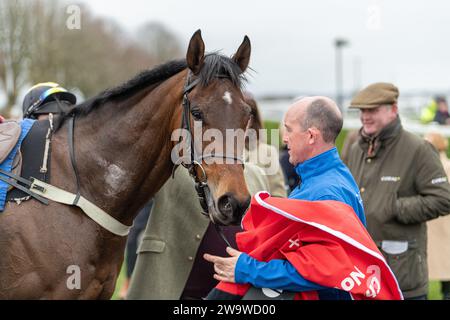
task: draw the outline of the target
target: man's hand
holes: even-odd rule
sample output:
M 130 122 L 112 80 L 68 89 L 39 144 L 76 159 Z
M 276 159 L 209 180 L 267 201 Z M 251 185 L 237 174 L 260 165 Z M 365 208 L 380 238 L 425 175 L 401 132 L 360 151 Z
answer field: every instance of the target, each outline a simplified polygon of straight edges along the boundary
M 221 257 L 208 254 L 204 254 L 204 259 L 214 264 L 214 268 L 215 272 L 214 277 L 216 280 L 228 282 L 235 283 L 235 268 L 239 257 L 241 252 L 234 249 L 230 247 L 227 247 L 226 250 L 231 257 Z

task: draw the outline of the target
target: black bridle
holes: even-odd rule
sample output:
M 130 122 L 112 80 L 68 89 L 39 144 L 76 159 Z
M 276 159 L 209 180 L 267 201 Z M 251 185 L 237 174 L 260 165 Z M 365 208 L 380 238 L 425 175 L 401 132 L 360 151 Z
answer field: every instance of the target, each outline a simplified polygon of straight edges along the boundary
M 243 159 L 237 156 L 232 156 L 224 154 L 215 154 L 217 153 L 204 154 L 201 152 L 200 156 L 196 156 L 194 141 L 191 126 L 191 104 L 188 95 L 200 81 L 199 77 L 192 81 L 191 82 L 192 72 L 188 71 L 183 91 L 182 114 L 181 128 L 186 130 L 188 134 L 187 138 L 187 142 L 190 153 L 189 156 L 188 161 L 182 161 L 179 163 L 175 164 L 173 174 L 179 164 L 188 169 L 189 173 L 195 182 L 195 187 L 203 211 L 201 213 L 206 216 L 208 216 L 215 226 L 217 230 L 228 246 L 231 246 L 221 231 L 215 223 L 210 214 L 210 208 L 214 208 L 214 201 L 210 189 L 208 185 L 207 176 L 202 164 L 203 160 L 211 158 L 228 159 L 240 162 L 244 167 L 244 163 Z M 217 75 L 217 78 L 229 78 L 227 75 Z M 198 175 L 196 168 L 200 168 L 201 176 Z M 186 159 L 185 154 L 182 158 Z

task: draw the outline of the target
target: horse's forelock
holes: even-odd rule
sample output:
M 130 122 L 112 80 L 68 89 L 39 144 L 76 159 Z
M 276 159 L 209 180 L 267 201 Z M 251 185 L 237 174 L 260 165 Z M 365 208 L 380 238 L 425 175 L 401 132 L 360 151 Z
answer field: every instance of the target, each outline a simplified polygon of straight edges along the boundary
M 231 59 L 216 52 L 217 53 L 211 53 L 206 55 L 204 61 L 203 65 L 198 76 L 203 87 L 208 85 L 208 84 L 219 76 L 224 76 L 230 79 L 233 84 L 241 89 L 243 83 L 247 80 L 244 74 L 240 69 L 236 62 Z

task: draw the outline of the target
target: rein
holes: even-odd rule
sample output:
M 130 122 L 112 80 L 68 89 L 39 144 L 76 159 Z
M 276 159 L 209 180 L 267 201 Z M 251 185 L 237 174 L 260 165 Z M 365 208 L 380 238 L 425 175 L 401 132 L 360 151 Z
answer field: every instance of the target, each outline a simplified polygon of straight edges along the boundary
M 6 182 L 27 193 L 44 204 L 48 205 L 47 199 L 68 205 L 76 206 L 82 209 L 83 212 L 105 229 L 119 236 L 127 236 L 132 226 L 128 226 L 123 224 L 82 196 L 80 192 L 80 180 L 75 158 L 74 143 L 75 113 L 69 118 L 68 129 L 68 143 L 71 165 L 75 175 L 76 183 L 76 193 L 74 194 L 31 177 L 30 181 L 14 176 L 10 173 L 2 172 L 10 178 L 14 178 L 29 187 L 28 189 L 19 185 L 10 179 L 4 179 L 0 176 L 0 180 L 7 180 Z M 182 108 L 183 106 L 181 128 L 188 130 L 189 161 L 182 161 L 174 166 L 172 176 L 179 165 L 185 167 L 195 182 L 195 187 L 202 209 L 201 213 L 210 218 L 219 234 L 226 244 L 231 247 L 229 242 L 221 230 L 219 225 L 215 224 L 210 212 L 215 206 L 208 182 L 206 172 L 202 164 L 205 159 L 217 158 L 222 159 L 230 159 L 234 161 L 239 161 L 244 167 L 244 161 L 240 157 L 214 153 L 202 154 L 198 157 L 196 156 L 191 125 L 191 104 L 188 95 L 200 81 L 199 77 L 191 82 L 191 70 L 188 73 L 183 91 L 183 97 Z M 224 75 L 218 75 L 217 78 L 229 78 Z M 197 172 L 197 168 L 201 170 L 201 176 Z M 62 109 L 58 100 L 57 99 L 58 106 Z

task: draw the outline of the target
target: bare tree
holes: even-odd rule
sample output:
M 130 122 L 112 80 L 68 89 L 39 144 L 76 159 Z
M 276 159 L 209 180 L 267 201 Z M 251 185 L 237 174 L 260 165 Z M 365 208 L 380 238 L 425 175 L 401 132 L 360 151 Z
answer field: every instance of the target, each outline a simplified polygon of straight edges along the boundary
M 137 41 L 142 48 L 152 55 L 153 58 L 159 63 L 172 59 L 181 58 L 183 53 L 181 49 L 180 42 L 174 33 L 172 32 L 162 24 L 158 22 L 150 22 L 138 29 L 137 36 Z
M 178 39 L 166 27 L 158 23 L 150 23 L 141 28 L 136 38 L 126 33 L 114 22 L 103 18 L 94 16 L 86 6 L 79 4 L 81 11 L 81 29 L 71 29 L 65 27 L 68 16 L 66 12 L 68 3 L 63 0 L 0 0 L 0 86 L 6 94 L 7 101 L 1 112 L 8 115 L 12 107 L 16 104 L 19 93 L 27 86 L 40 82 L 55 81 L 69 89 L 77 88 L 86 96 L 92 96 L 109 87 L 119 84 L 143 69 L 149 68 L 162 62 L 182 56 Z
M 68 30 L 65 27 L 65 8 L 61 3 L 56 0 L 34 0 L 28 8 L 32 12 L 29 23 L 30 27 L 28 31 L 31 39 L 29 44 L 28 79 L 30 83 L 34 83 L 46 81 L 64 82 L 65 67 L 62 63 L 66 54 L 68 54 L 62 45 L 64 39 Z
M 27 64 L 26 64 L 28 53 L 29 35 L 28 30 L 29 12 L 26 8 L 27 4 L 22 0 L 2 0 L 0 3 L 0 86 L 3 90 L 6 97 L 6 105 L 0 106 L 0 110 L 4 115 L 8 116 L 17 99 L 20 89 L 27 83 Z
M 141 49 L 131 40 L 131 36 L 127 34 L 114 22 L 103 18 L 94 17 L 87 7 L 80 5 L 82 14 L 82 25 L 81 29 L 68 30 L 65 26 L 65 6 L 53 0 L 36 0 L 34 10 L 34 19 L 32 55 L 29 78 L 32 83 L 52 80 L 60 83 L 69 88 L 75 87 L 82 91 L 85 96 L 91 96 L 105 89 L 128 79 L 135 73 L 154 64 L 154 60 L 150 54 Z M 54 3 L 48 6 L 49 1 Z

